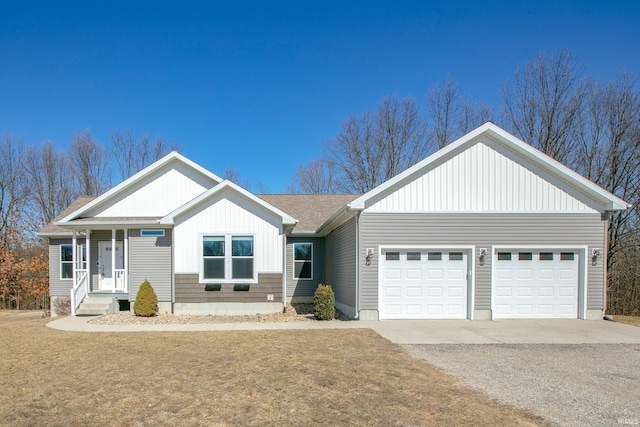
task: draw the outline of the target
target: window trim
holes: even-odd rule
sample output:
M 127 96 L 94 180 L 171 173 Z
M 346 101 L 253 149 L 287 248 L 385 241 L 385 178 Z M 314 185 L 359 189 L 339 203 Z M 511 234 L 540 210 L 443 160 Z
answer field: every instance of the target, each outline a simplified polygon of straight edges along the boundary
M 314 249 L 313 242 L 293 242 L 293 252 L 292 256 L 293 260 L 292 267 L 292 274 L 294 280 L 313 280 L 314 254 Z M 296 262 L 311 262 L 311 276 L 307 278 L 296 277 Z M 296 260 L 296 245 L 309 245 L 311 248 L 311 260 Z
M 254 284 L 258 283 L 257 270 L 256 237 L 255 233 L 239 232 L 230 233 L 218 232 L 212 232 L 210 233 L 200 233 L 198 241 L 199 271 L 198 270 L 199 279 L 199 283 L 204 284 L 221 284 L 230 283 L 235 284 L 239 283 L 246 284 Z M 209 279 L 204 277 L 204 260 L 203 247 L 204 237 L 224 237 L 224 278 L 213 278 Z M 252 237 L 253 247 L 253 255 L 250 257 L 240 257 L 244 259 L 252 258 L 253 262 L 253 270 L 252 278 L 236 279 L 232 278 L 233 272 L 233 258 L 239 258 L 232 256 L 232 237 Z
M 74 268 L 73 257 L 73 243 L 65 243 L 63 244 L 59 244 L 59 276 L 60 280 L 68 281 L 73 280 L 73 272 Z M 72 255 L 71 260 L 65 261 L 62 259 L 63 253 L 63 247 L 69 247 L 71 251 Z M 63 277 L 63 265 L 66 264 L 71 265 L 72 269 L 71 273 L 71 277 Z
M 140 236 L 143 237 L 164 237 L 165 235 L 165 230 L 163 229 L 141 229 L 140 232 Z

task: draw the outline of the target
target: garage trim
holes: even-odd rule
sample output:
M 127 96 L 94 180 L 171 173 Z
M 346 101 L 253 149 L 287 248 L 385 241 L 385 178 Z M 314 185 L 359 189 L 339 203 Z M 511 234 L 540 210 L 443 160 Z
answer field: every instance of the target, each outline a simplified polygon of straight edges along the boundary
M 447 250 L 460 250 L 466 252 L 468 259 L 468 264 L 467 268 L 468 272 L 467 283 L 467 319 L 473 320 L 473 316 L 475 300 L 475 246 L 459 245 L 405 245 L 401 244 L 393 245 L 386 244 L 377 246 L 378 267 L 377 270 L 378 278 L 377 290 L 378 294 L 378 313 L 382 313 L 382 272 L 382 265 L 383 267 L 382 254 L 383 251 L 396 249 L 403 250 L 409 250 L 413 249 L 420 250 L 428 250 L 432 249 Z
M 496 258 L 496 252 L 503 250 L 531 250 L 536 251 L 547 249 L 556 251 L 563 250 L 575 252 L 579 256 L 578 273 L 578 308 L 577 306 L 578 319 L 586 319 L 587 305 L 587 277 L 588 271 L 587 259 L 588 247 L 577 245 L 539 245 L 513 244 L 511 245 L 492 245 L 491 250 L 491 309 L 493 314 L 495 307 L 495 298 Z

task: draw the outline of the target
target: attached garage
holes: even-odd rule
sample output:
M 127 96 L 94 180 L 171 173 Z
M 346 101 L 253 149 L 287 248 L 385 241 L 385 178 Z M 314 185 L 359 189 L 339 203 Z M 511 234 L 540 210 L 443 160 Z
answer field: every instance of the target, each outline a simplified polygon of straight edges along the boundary
M 423 248 L 400 248 L 384 248 L 380 250 L 379 285 L 380 302 L 379 307 L 380 319 L 465 319 L 469 317 L 470 276 L 469 249 Z
M 494 250 L 493 297 L 493 318 L 578 318 L 581 311 L 581 298 L 583 294 L 580 284 L 580 255 L 583 251 L 567 249 L 498 249 Z

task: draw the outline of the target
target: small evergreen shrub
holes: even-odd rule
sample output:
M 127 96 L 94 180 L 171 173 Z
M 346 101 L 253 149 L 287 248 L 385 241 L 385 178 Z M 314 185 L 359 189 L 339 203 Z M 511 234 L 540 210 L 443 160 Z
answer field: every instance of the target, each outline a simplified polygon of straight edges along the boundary
M 314 295 L 314 317 L 318 320 L 331 320 L 335 318 L 335 296 L 331 286 L 329 285 L 319 284 Z
M 158 305 L 158 298 L 153 288 L 149 282 L 146 279 L 141 285 L 137 293 L 134 305 L 134 313 L 136 316 L 147 317 L 152 317 L 157 315 L 159 310 Z

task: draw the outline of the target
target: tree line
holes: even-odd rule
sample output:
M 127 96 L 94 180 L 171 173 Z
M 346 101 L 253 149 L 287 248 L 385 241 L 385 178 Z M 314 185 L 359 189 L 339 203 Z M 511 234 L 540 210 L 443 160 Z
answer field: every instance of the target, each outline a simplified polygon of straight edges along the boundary
M 175 142 L 169 146 L 162 138 L 151 139 L 148 135 L 138 136 L 133 129 L 112 132 L 106 144 L 99 143 L 90 130 L 79 131 L 74 134 L 67 148 L 63 150 L 57 149 L 50 140 L 41 145 L 25 144 L 22 139 L 6 133 L 0 137 L 0 308 L 20 308 L 41 309 L 49 307 L 48 288 L 48 249 L 45 242 L 34 233 L 49 223 L 80 195 L 96 196 L 109 189 L 113 184 L 129 177 L 179 146 Z
M 298 167 L 288 192 L 316 194 L 339 193 L 365 193 L 487 121 L 491 121 L 633 205 L 629 210 L 611 215 L 608 233 L 608 313 L 640 315 L 640 220 L 637 213 L 640 196 L 640 95 L 635 77 L 624 72 L 610 81 L 598 81 L 585 74 L 572 51 L 562 51 L 547 55 L 543 53 L 514 71 L 499 89 L 501 100 L 499 105 L 474 102 L 463 95 L 451 77 L 426 91 L 425 108 L 421 109 L 416 98 L 391 95 L 383 98 L 374 109 L 347 117 L 335 137 L 324 143 L 322 156 Z M 96 196 L 179 146 L 128 130 L 112 132 L 106 144 L 98 142 L 89 130 L 75 132 L 67 149 L 59 150 L 49 141 L 40 146 L 25 144 L 20 138 L 7 134 L 0 136 L 0 308 L 48 308 L 47 247 L 33 232 L 48 223 L 80 195 Z M 223 176 L 245 187 L 249 185 L 233 167 L 227 167 Z
M 318 194 L 329 193 L 363 193 L 368 191 L 487 121 L 491 121 L 633 205 L 628 211 L 611 214 L 608 235 L 608 312 L 614 314 L 640 315 L 640 221 L 638 215 L 638 204 L 640 200 L 640 94 L 635 77 L 624 72 L 610 81 L 598 81 L 585 74 L 572 51 L 560 51 L 548 55 L 541 53 L 533 60 L 518 68 L 499 88 L 500 104 L 475 103 L 462 95 L 457 85 L 449 78 L 426 92 L 425 108 L 422 112 L 415 97 L 400 98 L 396 95 L 385 96 L 375 108 L 347 117 L 336 136 L 323 144 L 323 156 L 299 167 L 289 188 L 290 192 Z

